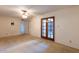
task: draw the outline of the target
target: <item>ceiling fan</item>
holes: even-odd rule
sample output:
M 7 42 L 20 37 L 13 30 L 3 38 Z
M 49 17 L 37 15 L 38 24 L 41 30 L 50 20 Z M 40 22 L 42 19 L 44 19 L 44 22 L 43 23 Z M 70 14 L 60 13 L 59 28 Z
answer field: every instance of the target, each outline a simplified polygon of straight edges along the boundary
M 23 14 L 22 15 L 22 19 L 27 19 L 28 15 L 27 11 L 26 10 L 22 10 Z

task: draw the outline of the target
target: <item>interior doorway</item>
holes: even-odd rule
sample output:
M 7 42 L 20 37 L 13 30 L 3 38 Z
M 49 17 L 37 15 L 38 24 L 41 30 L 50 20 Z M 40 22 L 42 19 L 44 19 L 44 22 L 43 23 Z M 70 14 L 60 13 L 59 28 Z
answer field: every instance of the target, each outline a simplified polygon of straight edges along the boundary
M 21 34 L 25 34 L 25 25 L 23 19 L 20 24 L 20 32 Z
M 55 17 L 49 17 L 47 18 L 42 18 L 41 21 L 41 37 L 47 39 L 53 40 L 54 42 L 55 34 Z

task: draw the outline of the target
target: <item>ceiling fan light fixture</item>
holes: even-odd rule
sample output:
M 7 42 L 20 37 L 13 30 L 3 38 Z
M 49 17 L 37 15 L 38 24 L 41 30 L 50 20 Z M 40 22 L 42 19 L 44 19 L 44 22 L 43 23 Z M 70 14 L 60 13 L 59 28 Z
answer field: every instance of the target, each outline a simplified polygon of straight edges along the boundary
M 23 13 L 22 16 L 23 19 L 27 19 L 28 15 L 26 10 L 22 10 Z
M 22 10 L 22 12 L 28 12 L 26 10 Z
M 27 15 L 22 15 L 23 20 L 24 19 L 27 19 Z

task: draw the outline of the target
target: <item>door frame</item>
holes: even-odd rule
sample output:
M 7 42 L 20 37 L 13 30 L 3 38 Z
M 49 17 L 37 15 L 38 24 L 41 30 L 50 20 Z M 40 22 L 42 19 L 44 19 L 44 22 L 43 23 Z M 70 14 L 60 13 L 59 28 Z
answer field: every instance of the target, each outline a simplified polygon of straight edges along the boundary
M 50 40 L 55 41 L 55 16 L 53 16 L 51 17 L 41 18 L 41 38 L 49 39 Z M 48 34 L 47 30 L 48 32 L 48 22 L 47 24 L 48 19 L 47 21 L 48 18 L 53 18 L 53 39 L 47 37 Z M 47 31 L 46 36 L 46 37 L 43 37 L 42 34 L 42 20 L 45 19 L 46 19 L 46 33 Z

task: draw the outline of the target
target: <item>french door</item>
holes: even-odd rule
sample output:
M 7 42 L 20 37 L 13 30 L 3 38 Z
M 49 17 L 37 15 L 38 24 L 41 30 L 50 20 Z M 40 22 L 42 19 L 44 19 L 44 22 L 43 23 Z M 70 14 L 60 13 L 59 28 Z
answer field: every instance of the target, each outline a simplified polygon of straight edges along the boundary
M 26 23 L 22 20 L 20 24 L 20 33 L 25 34 L 25 28 L 24 23 Z
M 41 37 L 46 39 L 50 39 L 54 41 L 55 29 L 55 18 L 53 17 L 50 17 L 46 18 L 42 18 L 41 21 Z

